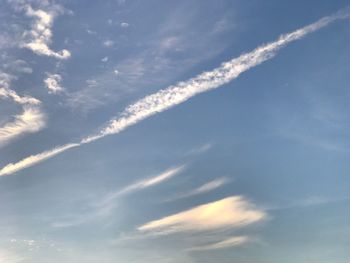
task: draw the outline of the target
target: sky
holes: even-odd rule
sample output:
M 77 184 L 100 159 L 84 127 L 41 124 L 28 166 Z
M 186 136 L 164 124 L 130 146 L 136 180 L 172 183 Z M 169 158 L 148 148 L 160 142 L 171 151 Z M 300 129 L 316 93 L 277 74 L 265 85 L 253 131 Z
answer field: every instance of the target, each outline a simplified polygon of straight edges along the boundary
M 108 0 L 102 1 L 74 0 L 0 0 L 0 263 L 94 263 L 213 263 L 275 263 L 279 262 L 348 263 L 350 240 L 350 165 L 348 158 L 350 151 L 349 83 L 350 79 L 350 6 L 347 0 L 280 1 L 206 0 Z

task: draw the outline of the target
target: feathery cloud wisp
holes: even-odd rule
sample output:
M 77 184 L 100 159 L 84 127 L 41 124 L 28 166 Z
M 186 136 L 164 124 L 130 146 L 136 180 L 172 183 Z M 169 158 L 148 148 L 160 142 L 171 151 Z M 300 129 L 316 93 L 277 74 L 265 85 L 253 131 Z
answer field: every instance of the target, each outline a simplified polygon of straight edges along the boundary
M 104 137 L 108 135 L 118 133 L 130 126 L 134 125 L 143 120 L 151 116 L 164 111 L 181 103 L 186 101 L 196 95 L 219 87 L 231 81 L 244 72 L 274 57 L 279 49 L 294 41 L 298 40 L 311 33 L 320 29 L 337 20 L 349 18 L 350 14 L 343 11 L 330 16 L 323 17 L 316 22 L 306 26 L 291 33 L 280 36 L 278 40 L 261 46 L 250 52 L 224 63 L 214 70 L 200 74 L 196 77 L 159 91 L 144 98 L 129 106 L 120 114 L 119 118 L 111 120 L 108 126 L 101 130 L 98 134 L 85 137 L 81 141 L 81 143 L 74 145 L 76 146 L 82 143 L 88 143 Z M 63 149 L 55 154 L 50 154 L 47 158 L 44 153 L 50 153 L 51 151 L 44 152 L 31 157 L 36 157 L 36 164 L 64 151 Z M 15 168 L 18 164 L 21 168 L 12 170 L 17 171 L 35 164 L 24 166 L 20 166 L 22 161 L 11 165 Z M 3 171 L 6 167 L 0 170 L 0 174 L 4 173 Z
M 41 111 L 39 107 L 37 107 L 41 102 L 34 98 L 27 96 L 21 96 L 17 94 L 14 90 L 10 89 L 10 85 L 11 81 L 14 77 L 8 74 L 4 73 L 0 73 L 0 98 L 10 98 L 16 103 L 22 106 L 24 112 L 20 115 L 14 116 L 14 121 L 7 123 L 0 127 L 0 147 L 16 137 L 26 133 L 33 133 L 38 131 L 42 129 L 45 125 L 45 115 Z
M 139 231 L 148 231 L 158 234 L 167 234 L 179 232 L 196 231 L 202 231 L 213 230 L 223 228 L 232 228 L 245 226 L 264 220 L 266 216 L 265 212 L 254 207 L 252 203 L 251 203 L 241 196 L 233 196 L 217 201 L 195 207 L 186 211 L 182 212 L 156 220 L 150 222 L 138 227 Z
M 39 55 L 44 55 L 57 58 L 58 59 L 65 59 L 70 58 L 71 54 L 68 50 L 64 49 L 60 51 L 56 52 L 50 49 L 49 45 L 52 40 L 52 32 L 51 30 L 55 16 L 62 10 L 58 6 L 54 6 L 51 11 L 46 11 L 39 9 L 35 10 L 28 4 L 23 7 L 27 16 L 34 18 L 31 30 L 26 31 L 24 35 L 27 39 L 26 43 L 23 44 L 23 47 L 31 50 L 35 53 Z
M 0 127 L 0 146 L 6 143 L 16 137 L 23 134 L 28 133 L 33 133 L 38 131 L 42 129 L 45 125 L 45 116 L 38 108 L 30 107 L 25 107 L 24 112 L 20 115 L 15 116 L 15 120 L 6 124 L 2 127 Z
M 200 251 L 211 250 L 222 249 L 231 247 L 241 245 L 250 241 L 250 238 L 246 236 L 234 236 L 236 237 L 231 237 L 222 241 L 211 244 L 200 246 L 194 247 L 187 250 L 189 251 Z
M 229 182 L 229 179 L 224 177 L 221 177 L 208 182 L 188 192 L 181 195 L 181 194 L 173 198 L 167 200 L 170 201 L 193 196 L 201 194 L 207 193 L 216 189 L 224 185 Z
M 122 195 L 130 193 L 136 191 L 151 187 L 161 183 L 182 172 L 186 166 L 185 165 L 181 165 L 167 170 L 158 175 L 145 179 L 142 180 L 127 186 L 120 190 L 107 196 L 103 203 L 105 203 L 118 197 Z

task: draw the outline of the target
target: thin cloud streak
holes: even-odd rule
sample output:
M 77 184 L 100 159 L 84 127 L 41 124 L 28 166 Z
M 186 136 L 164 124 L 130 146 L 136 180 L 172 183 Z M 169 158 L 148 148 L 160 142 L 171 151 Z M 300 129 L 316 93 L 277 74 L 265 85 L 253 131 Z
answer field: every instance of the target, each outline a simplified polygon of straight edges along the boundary
M 110 121 L 109 125 L 103 129 L 97 134 L 83 138 L 80 143 L 74 144 L 76 146 L 94 141 L 109 135 L 118 133 L 131 126 L 136 124 L 145 119 L 168 109 L 186 101 L 196 95 L 219 87 L 230 82 L 236 78 L 242 73 L 274 57 L 279 49 L 294 41 L 298 40 L 313 32 L 318 30 L 339 19 L 345 19 L 350 17 L 348 10 L 337 13 L 333 15 L 324 17 L 316 22 L 295 31 L 291 33 L 280 36 L 278 40 L 261 46 L 250 52 L 224 63 L 219 67 L 211 71 L 202 73 L 196 77 L 159 91 L 144 98 L 129 106 L 115 119 Z M 52 157 L 68 149 L 63 148 L 63 150 L 53 154 L 49 151 L 26 158 L 35 158 L 36 162 L 32 164 L 28 164 L 18 169 L 13 169 L 13 171 L 18 171 Z M 15 167 L 23 162 L 23 160 L 19 162 L 11 165 Z M 0 170 L 0 174 L 4 174 L 4 170 L 7 166 Z M 50 153 L 48 157 L 44 153 Z
M 79 144 L 73 143 L 69 144 L 67 144 L 53 149 L 48 151 L 43 152 L 39 154 L 30 156 L 16 163 L 11 163 L 7 165 L 0 170 L 0 176 L 4 176 L 7 175 L 12 174 L 20 170 L 27 168 L 45 160 L 50 158 L 71 148 L 79 146 Z
M 230 181 L 228 178 L 222 177 L 223 178 L 218 178 L 208 182 L 192 190 L 187 193 L 180 195 L 172 199 L 171 200 L 171 201 L 179 199 L 185 198 L 202 194 L 207 193 L 216 189 L 224 185 Z
M 107 203 L 116 198 L 122 195 L 128 194 L 137 191 L 151 187 L 166 181 L 182 172 L 185 169 L 186 165 L 181 165 L 176 167 L 168 169 L 160 174 L 153 177 L 147 178 L 137 182 L 129 185 L 118 191 L 107 196 L 103 202 L 101 203 Z
M 33 133 L 38 131 L 45 127 L 46 121 L 45 115 L 38 106 L 41 102 L 34 98 L 27 96 L 22 96 L 18 95 L 15 91 L 10 88 L 11 81 L 14 79 L 14 76 L 1 72 L 0 73 L 0 98 L 5 99 L 11 99 L 15 103 L 20 105 L 23 109 L 23 113 L 19 115 L 13 117 L 14 120 L 6 123 L 0 126 L 0 147 L 4 145 L 15 138 L 23 134 L 29 133 Z
M 219 242 L 207 245 L 199 246 L 188 249 L 187 251 L 199 251 L 214 250 L 227 248 L 241 245 L 246 243 L 250 241 L 250 238 L 246 236 L 234 236 L 236 237 L 232 237 Z

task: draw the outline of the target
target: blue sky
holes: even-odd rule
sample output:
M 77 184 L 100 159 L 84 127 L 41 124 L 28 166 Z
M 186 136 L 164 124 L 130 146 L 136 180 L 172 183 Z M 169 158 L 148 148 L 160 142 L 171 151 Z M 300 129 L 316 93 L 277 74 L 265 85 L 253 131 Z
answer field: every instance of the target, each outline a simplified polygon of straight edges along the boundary
M 33 0 L 2 0 L 0 4 L 0 152 L 0 263 L 89 262 L 115 263 L 124 262 L 147 263 L 273 262 L 348 263 L 350 241 L 350 202 L 349 157 L 350 147 L 349 102 L 350 14 L 348 1 L 335 0 L 285 1 L 205 1 L 115 0 L 111 1 Z

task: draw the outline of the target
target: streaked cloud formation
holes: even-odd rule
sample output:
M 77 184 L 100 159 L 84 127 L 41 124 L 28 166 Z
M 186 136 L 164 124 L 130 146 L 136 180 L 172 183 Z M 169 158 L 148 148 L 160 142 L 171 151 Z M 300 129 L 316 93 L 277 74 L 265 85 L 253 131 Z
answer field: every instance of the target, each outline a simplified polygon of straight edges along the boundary
M 12 120 L 0 126 L 0 147 L 5 144 L 17 137 L 23 134 L 29 133 L 33 133 L 38 131 L 45 127 L 45 114 L 40 110 L 39 106 L 41 102 L 38 100 L 29 96 L 20 96 L 13 90 L 10 87 L 11 82 L 14 77 L 8 74 L 0 72 L 0 99 L 8 99 L 12 100 L 15 104 L 19 104 L 22 108 L 23 112 L 19 115 L 14 116 Z
M 141 180 L 141 181 L 132 184 L 124 188 L 113 195 L 113 197 L 114 197 L 132 192 L 150 187 L 161 183 L 167 180 L 181 172 L 182 172 L 186 165 L 182 165 L 177 167 L 169 169 L 156 176 Z
M 202 185 L 197 188 L 196 188 L 189 192 L 179 196 L 176 198 L 175 199 L 183 198 L 197 195 L 206 193 L 214 190 L 220 187 L 229 182 L 229 179 L 224 177 L 220 177 L 222 178 L 217 178 Z
M 222 241 L 206 245 L 199 246 L 188 249 L 188 251 L 197 251 L 214 250 L 227 248 L 235 246 L 241 245 L 250 241 L 250 238 L 246 236 L 234 236 L 236 237 L 231 237 Z
M 165 182 L 171 178 L 179 174 L 183 171 L 186 166 L 185 165 L 181 165 L 166 170 L 155 176 L 143 179 L 135 183 L 128 185 L 120 190 L 106 195 L 101 200 L 97 202 L 97 205 L 94 205 L 90 212 L 86 214 L 80 214 L 70 216 L 70 217 L 60 221 L 56 221 L 51 225 L 54 227 L 71 227 L 83 224 L 97 218 L 104 217 L 108 215 L 112 212 L 116 205 L 116 199 L 124 195 L 131 194 L 138 191 L 152 187 Z
M 155 176 L 140 180 L 140 181 L 131 184 L 123 188 L 122 189 L 110 194 L 105 197 L 101 204 L 106 207 L 110 206 L 110 202 L 115 199 L 123 195 L 148 188 L 157 185 L 166 181 L 182 172 L 185 169 L 186 165 L 182 165 L 168 169 L 165 171 Z
M 78 144 L 70 143 L 72 144 L 67 144 L 41 153 L 41 154 L 29 156 L 19 162 L 15 163 L 16 164 L 11 163 L 7 165 L 0 170 L 0 176 L 2 176 L 14 173 L 25 168 L 32 166 L 40 162 L 50 158 L 58 154 L 74 147 L 76 147 L 80 145 Z
M 108 125 L 95 135 L 88 136 L 82 139 L 80 143 L 73 144 L 75 147 L 82 143 L 88 143 L 112 134 L 117 134 L 130 126 L 134 125 L 147 118 L 184 102 L 196 95 L 219 87 L 235 79 L 242 73 L 274 57 L 279 49 L 294 41 L 298 40 L 311 33 L 320 29 L 337 20 L 349 18 L 349 12 L 339 12 L 333 15 L 324 17 L 316 22 L 306 26 L 291 33 L 280 36 L 278 40 L 261 46 L 250 52 L 242 55 L 227 62 L 222 63 L 219 67 L 211 71 L 205 72 L 193 78 L 162 90 L 148 96 L 127 107 L 117 118 L 110 121 Z M 33 165 L 63 152 L 71 147 L 62 146 L 57 148 L 61 151 L 50 150 L 27 158 L 17 163 L 11 164 L 12 169 L 8 170 L 8 165 L 0 170 L 0 175 L 9 174 L 22 169 Z M 32 163 L 27 161 L 32 159 L 36 161 Z M 22 164 L 24 160 L 27 160 L 24 166 Z
M 18 136 L 22 134 L 36 132 L 42 129 L 45 125 L 45 116 L 38 108 L 30 107 L 25 107 L 24 112 L 20 115 L 15 116 L 15 121 L 7 123 L 2 127 L 0 127 L 0 146 L 5 143 Z
M 168 234 L 186 231 L 205 231 L 223 228 L 231 228 L 244 226 L 264 220 L 266 216 L 265 212 L 253 206 L 253 204 L 241 196 L 233 196 L 221 200 L 195 207 L 186 211 L 182 212 L 156 220 L 147 223 L 137 228 L 140 231 L 150 231 L 159 234 Z

